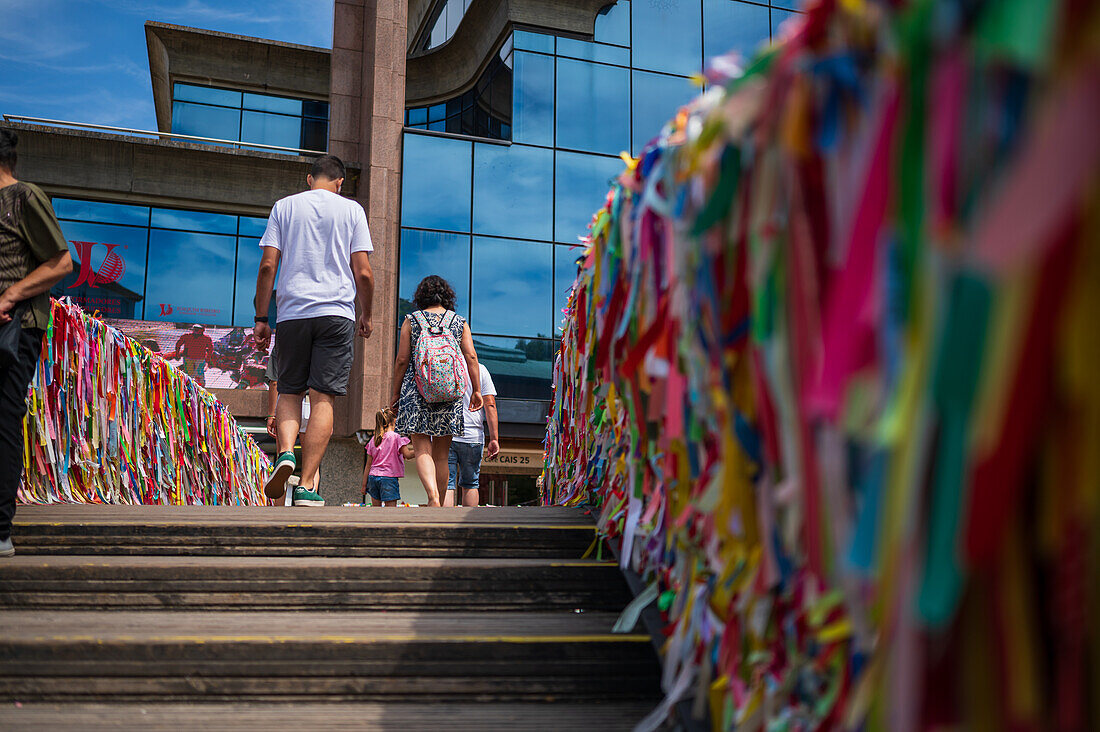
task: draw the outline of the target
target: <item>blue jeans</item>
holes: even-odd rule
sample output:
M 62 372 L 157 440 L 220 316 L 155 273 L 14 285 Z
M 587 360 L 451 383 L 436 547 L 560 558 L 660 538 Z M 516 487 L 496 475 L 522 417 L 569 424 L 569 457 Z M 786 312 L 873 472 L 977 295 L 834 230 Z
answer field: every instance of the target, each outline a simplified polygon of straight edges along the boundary
M 447 489 L 452 490 L 456 488 L 456 483 L 464 490 L 477 490 L 479 486 L 479 479 L 480 467 L 483 450 L 483 445 L 479 443 L 467 443 L 452 441 L 449 454 L 449 477 Z M 456 494 L 456 505 L 461 503 L 461 494 Z
M 368 481 L 368 494 L 373 499 L 380 502 L 400 500 L 400 496 L 399 479 L 395 477 L 381 476 L 375 476 L 371 475 Z

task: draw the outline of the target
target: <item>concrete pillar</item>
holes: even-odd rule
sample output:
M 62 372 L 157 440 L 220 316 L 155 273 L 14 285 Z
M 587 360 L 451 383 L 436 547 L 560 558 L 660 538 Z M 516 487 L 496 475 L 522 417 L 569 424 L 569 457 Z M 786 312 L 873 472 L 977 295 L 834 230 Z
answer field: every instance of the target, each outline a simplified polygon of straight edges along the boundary
M 389 397 L 389 380 L 392 368 L 396 327 L 397 275 L 401 182 L 401 151 L 405 98 L 407 1 L 403 0 L 335 0 L 331 77 L 329 151 L 347 161 L 359 161 L 363 175 L 356 188 L 356 197 L 366 210 L 375 250 L 371 260 L 375 278 L 373 317 L 374 335 L 367 343 L 358 338 L 348 397 L 337 402 L 335 437 L 348 436 L 360 429 L 373 428 L 374 413 Z

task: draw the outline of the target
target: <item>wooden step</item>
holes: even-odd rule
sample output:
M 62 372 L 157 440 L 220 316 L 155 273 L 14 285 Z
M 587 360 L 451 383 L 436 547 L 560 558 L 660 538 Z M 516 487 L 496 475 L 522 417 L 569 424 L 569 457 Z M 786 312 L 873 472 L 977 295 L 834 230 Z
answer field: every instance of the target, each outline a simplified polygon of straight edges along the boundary
M 297 700 L 362 701 L 432 699 L 521 700 L 586 700 L 659 699 L 657 666 L 648 634 L 610 634 L 615 613 L 415 612 L 279 612 L 64 611 L 40 612 L 7 609 L 0 616 L 0 701 L 218 701 Z
M 0 607 L 19 609 L 145 608 L 210 610 L 250 608 L 255 610 L 358 609 L 510 610 L 621 610 L 632 598 L 616 564 L 591 560 L 557 561 L 538 559 L 463 559 L 248 557 L 18 555 L 5 561 L 0 578 Z
M 577 509 L 503 508 L 446 509 L 286 508 L 53 505 L 20 507 L 12 532 L 18 554 L 131 555 L 361 557 L 494 557 L 579 559 L 594 540 L 592 517 Z
M 644 701 L 605 703 L 471 703 L 433 702 L 428 700 L 406 703 L 273 702 L 265 703 L 115 703 L 24 704 L 17 708 L 9 705 L 4 711 L 4 729 L 19 732 L 38 730 L 80 729 L 89 732 L 124 729 L 140 729 L 149 732 L 179 732 L 182 723 L 185 728 L 202 730 L 225 729 L 266 732 L 276 729 L 322 728 L 328 730 L 394 730 L 405 732 L 420 730 L 538 732 L 546 730 L 598 730 L 608 732 L 631 730 L 637 722 L 650 712 L 654 704 Z

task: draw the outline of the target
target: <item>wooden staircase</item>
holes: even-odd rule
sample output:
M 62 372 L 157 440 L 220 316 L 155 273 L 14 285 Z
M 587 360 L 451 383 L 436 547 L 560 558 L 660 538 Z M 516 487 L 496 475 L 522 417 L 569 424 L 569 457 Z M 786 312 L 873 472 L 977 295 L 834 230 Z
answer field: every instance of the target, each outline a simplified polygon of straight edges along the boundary
M 66 506 L 20 507 L 14 533 L 18 555 L 0 562 L 0 702 L 4 729 L 199 728 L 258 729 L 287 724 L 364 729 L 629 729 L 660 700 L 659 669 L 650 636 L 642 633 L 612 634 L 610 629 L 631 595 L 615 564 L 581 558 L 594 536 L 591 518 L 574 509 L 447 509 L 128 507 Z

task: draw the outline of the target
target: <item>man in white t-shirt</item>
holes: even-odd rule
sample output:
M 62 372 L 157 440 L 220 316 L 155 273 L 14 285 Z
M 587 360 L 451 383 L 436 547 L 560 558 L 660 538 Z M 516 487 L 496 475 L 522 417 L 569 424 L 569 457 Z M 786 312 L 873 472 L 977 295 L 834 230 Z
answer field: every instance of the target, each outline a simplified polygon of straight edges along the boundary
M 320 463 L 332 432 L 334 398 L 345 395 L 353 357 L 353 341 L 357 330 L 359 337 L 370 338 L 372 327 L 373 276 L 368 255 L 373 249 L 365 212 L 359 203 L 339 195 L 345 176 L 345 167 L 338 157 L 326 154 L 315 161 L 307 180 L 310 190 L 276 201 L 260 244 L 263 252 L 257 279 L 255 337 L 258 348 L 267 349 L 272 332 L 266 318 L 277 271 L 280 279 L 276 302 L 279 345 L 275 353 L 278 397 L 275 422 L 278 457 L 263 489 L 273 501 L 284 496 L 287 479 L 297 468 L 293 448 L 302 418 L 302 405 L 308 389 L 311 408 L 310 419 L 303 438 L 301 480 L 293 495 L 293 505 L 319 506 L 325 503 L 315 488 Z M 360 311 L 356 324 L 356 301 Z
M 479 364 L 480 383 L 484 409 L 472 412 L 469 407 L 472 394 L 471 380 L 467 378 L 467 384 L 463 402 L 464 433 L 453 438 L 449 454 L 449 480 L 443 506 L 453 506 L 459 503 L 464 506 L 475 507 L 480 504 L 479 477 L 483 451 L 491 459 L 499 453 L 497 412 L 495 402 L 496 391 L 491 376 L 483 364 Z M 487 421 L 489 441 L 485 442 L 485 425 Z M 463 492 L 456 497 L 456 487 Z

